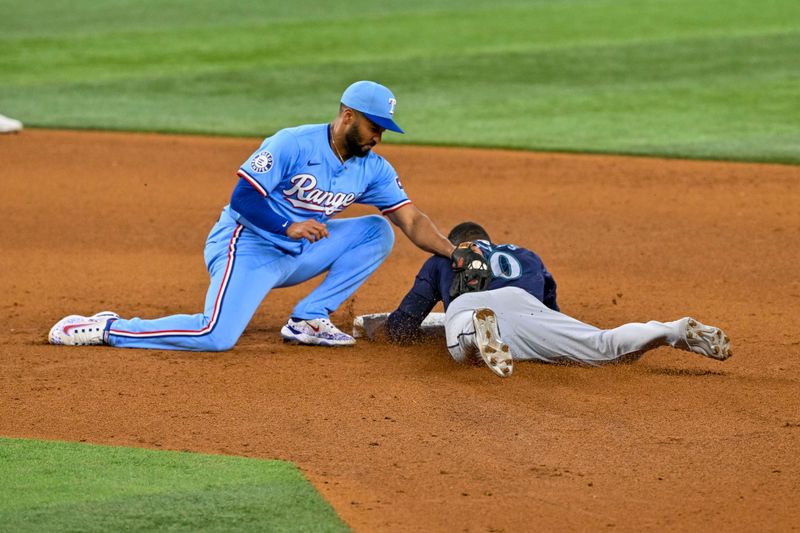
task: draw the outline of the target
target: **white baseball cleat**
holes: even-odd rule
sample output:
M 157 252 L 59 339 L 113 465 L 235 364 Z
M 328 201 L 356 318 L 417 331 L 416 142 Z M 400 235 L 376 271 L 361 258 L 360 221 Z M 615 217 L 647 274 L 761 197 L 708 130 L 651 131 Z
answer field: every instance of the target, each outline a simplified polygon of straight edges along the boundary
M 351 336 L 341 331 L 326 318 L 322 318 L 296 321 L 290 318 L 286 325 L 282 327 L 281 332 L 284 342 L 296 344 L 323 346 L 351 346 L 356 343 L 355 339 Z
M 57 322 L 50 330 L 48 337 L 50 343 L 56 345 L 81 346 L 88 345 L 100 345 L 104 344 L 105 329 L 108 322 L 119 318 L 119 314 L 109 311 L 104 311 L 89 317 L 77 315 L 70 315 Z
M 475 329 L 476 343 L 482 359 L 491 370 L 500 377 L 506 377 L 511 375 L 513 371 L 513 358 L 509 348 L 501 339 L 497 323 L 496 315 L 492 309 L 488 308 L 475 309 L 473 316 L 473 322 Z
M 718 360 L 725 360 L 733 355 L 731 348 L 730 338 L 720 329 L 716 327 L 705 325 L 690 317 L 686 317 L 686 341 L 689 351 L 711 358 Z
M 22 122 L 18 120 L 7 117 L 3 115 L 0 115 L 0 133 L 12 133 L 21 131 L 23 128 Z

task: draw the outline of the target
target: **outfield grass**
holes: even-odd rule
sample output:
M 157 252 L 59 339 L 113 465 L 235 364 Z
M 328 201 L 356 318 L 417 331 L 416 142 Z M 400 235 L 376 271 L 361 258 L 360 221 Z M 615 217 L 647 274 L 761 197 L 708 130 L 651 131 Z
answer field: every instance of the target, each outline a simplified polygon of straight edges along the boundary
M 349 531 L 332 509 L 317 493 L 293 465 L 279 461 L 267 461 L 243 458 L 54 442 L 0 438 L 0 529 L 6 531 L 231 531 Z
M 354 79 L 373 78 L 392 87 L 399 99 L 397 119 L 408 135 L 386 135 L 389 142 L 466 145 L 773 161 L 800 163 L 800 106 L 796 105 L 800 75 L 800 3 L 796 0 L 539 0 L 337 3 L 314 0 L 293 2 L 136 0 L 0 1 L 0 111 L 34 126 L 141 130 L 263 136 L 288 125 L 330 120 L 342 90 Z

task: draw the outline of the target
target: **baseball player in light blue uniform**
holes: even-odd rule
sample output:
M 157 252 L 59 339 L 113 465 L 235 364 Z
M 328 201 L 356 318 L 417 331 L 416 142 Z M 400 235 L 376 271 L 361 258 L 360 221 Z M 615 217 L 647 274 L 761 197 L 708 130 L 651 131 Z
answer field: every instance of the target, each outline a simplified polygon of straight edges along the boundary
M 380 142 L 384 129 L 404 133 L 393 120 L 396 99 L 389 89 L 372 81 L 359 81 L 347 88 L 342 97 L 339 114 L 332 123 L 287 128 L 266 139 L 238 170 L 239 179 L 229 203 L 208 236 L 204 256 L 211 279 L 203 313 L 151 319 L 123 319 L 109 311 L 90 316 L 71 315 L 58 322 L 50 331 L 50 343 L 72 345 L 107 344 L 118 347 L 210 351 L 228 350 L 233 347 L 270 289 L 296 285 L 327 271 L 326 279 L 295 307 L 280 334 L 288 342 L 313 345 L 338 346 L 354 345 L 355 340 L 332 324 L 327 317 L 361 285 L 389 255 L 395 236 L 389 223 L 379 215 L 329 220 L 353 203 L 374 205 L 421 249 L 448 257 L 455 248 L 430 220 L 411 203 L 391 165 L 371 149 Z

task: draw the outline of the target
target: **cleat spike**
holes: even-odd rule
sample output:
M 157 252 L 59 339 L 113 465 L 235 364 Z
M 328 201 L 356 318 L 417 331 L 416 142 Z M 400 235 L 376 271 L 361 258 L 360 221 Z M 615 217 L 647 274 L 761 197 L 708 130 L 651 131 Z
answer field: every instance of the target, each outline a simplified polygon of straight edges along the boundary
M 500 377 L 505 377 L 511 374 L 513 369 L 513 357 L 507 344 L 502 341 L 499 331 L 496 316 L 493 310 L 486 308 L 476 309 L 473 315 L 473 324 L 475 328 L 475 335 L 476 343 L 482 359 L 491 370 Z
M 728 359 L 732 354 L 730 347 L 730 338 L 721 329 L 703 324 L 692 318 L 687 318 L 685 323 L 686 331 L 685 337 L 686 341 L 684 349 L 701 355 L 722 361 Z

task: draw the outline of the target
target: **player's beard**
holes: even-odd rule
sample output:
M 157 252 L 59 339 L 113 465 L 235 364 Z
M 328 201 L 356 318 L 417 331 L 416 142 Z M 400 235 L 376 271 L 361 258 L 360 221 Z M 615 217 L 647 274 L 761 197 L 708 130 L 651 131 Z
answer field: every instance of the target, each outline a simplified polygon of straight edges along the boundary
M 371 143 L 364 143 L 359 134 L 357 124 L 353 123 L 345 133 L 345 146 L 348 153 L 356 157 L 366 157 L 370 152 L 374 145 Z

